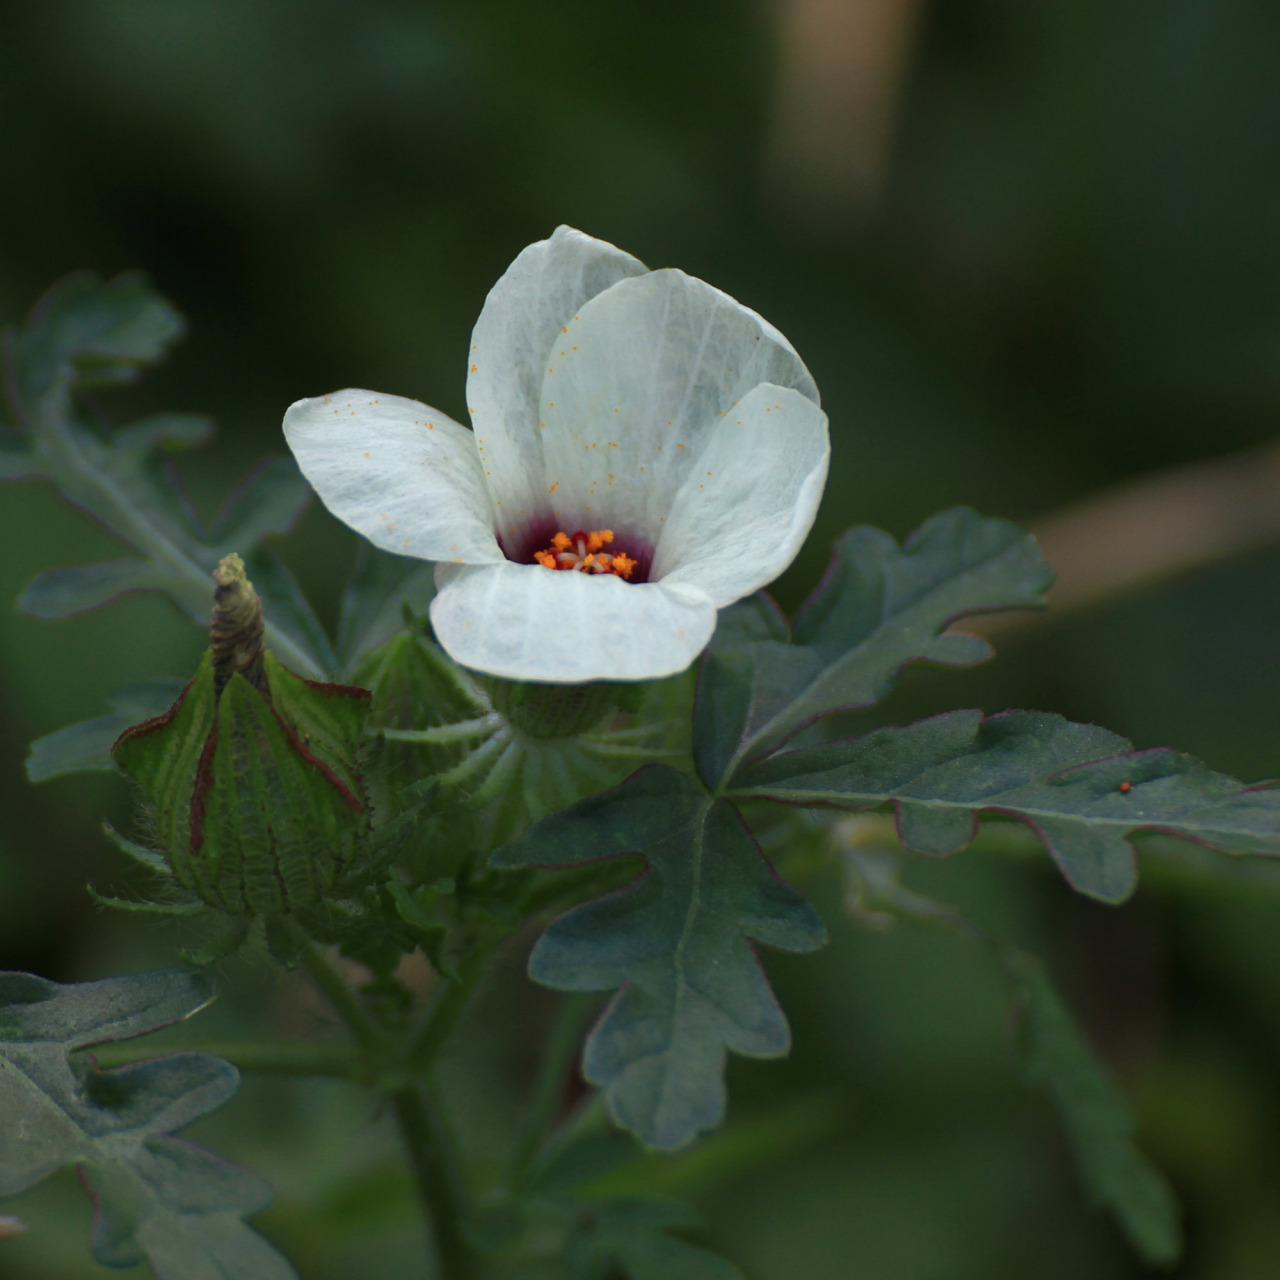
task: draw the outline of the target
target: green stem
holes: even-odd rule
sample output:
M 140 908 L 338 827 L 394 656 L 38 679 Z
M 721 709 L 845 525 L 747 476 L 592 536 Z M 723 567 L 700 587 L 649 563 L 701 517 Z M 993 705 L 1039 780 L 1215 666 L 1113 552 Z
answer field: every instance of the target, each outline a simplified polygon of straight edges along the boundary
M 354 992 L 317 945 L 294 924 L 293 935 L 301 963 L 312 981 L 325 997 L 363 1051 L 366 1059 L 382 1058 L 383 1036 L 377 1025 L 360 1003 Z
M 562 997 L 544 1046 L 542 1057 L 533 1083 L 523 1136 L 515 1158 L 514 1169 L 517 1179 L 533 1164 L 554 1121 L 563 1098 L 566 1080 L 588 1019 L 595 1005 L 593 997 L 582 994 L 571 994 Z
M 368 1075 L 363 1053 L 356 1047 L 345 1043 L 294 1041 L 209 1041 L 165 1046 L 150 1051 L 131 1042 L 102 1045 L 92 1051 L 102 1069 L 129 1064 L 155 1056 L 157 1052 L 168 1054 L 190 1052 L 211 1054 L 229 1061 L 241 1071 L 248 1073 L 313 1076 L 360 1080 Z
M 466 1006 L 474 988 L 488 961 L 490 949 L 480 947 L 461 961 L 459 977 L 442 979 L 432 995 L 419 1026 L 410 1039 L 405 1059 L 409 1069 L 416 1074 L 425 1073 L 436 1059 Z
M 417 1085 L 409 1085 L 392 1094 L 392 1103 L 414 1177 L 424 1217 L 434 1240 L 441 1280 L 473 1280 L 479 1275 L 476 1260 L 462 1230 L 465 1192 L 459 1172 L 449 1158 L 451 1142 L 423 1089 Z
M 420 1082 L 403 1083 L 389 1095 L 419 1194 L 420 1205 L 428 1234 L 435 1242 L 440 1280 L 473 1280 L 477 1273 L 475 1261 L 461 1228 L 465 1189 L 453 1155 L 452 1143 L 439 1117 L 434 1115 Z M 295 925 L 294 940 L 303 967 L 347 1027 L 359 1046 L 361 1060 L 371 1068 L 386 1062 L 386 1045 L 382 1031 L 323 952 Z M 438 1041 L 443 1043 L 469 993 L 470 985 L 458 984 L 459 992 L 443 991 L 446 1000 L 436 1001 L 437 1017 L 429 1019 L 424 1031 L 439 1024 Z M 441 1020 L 438 1008 L 447 1004 L 448 1017 Z M 424 1070 L 409 1058 L 410 1069 Z

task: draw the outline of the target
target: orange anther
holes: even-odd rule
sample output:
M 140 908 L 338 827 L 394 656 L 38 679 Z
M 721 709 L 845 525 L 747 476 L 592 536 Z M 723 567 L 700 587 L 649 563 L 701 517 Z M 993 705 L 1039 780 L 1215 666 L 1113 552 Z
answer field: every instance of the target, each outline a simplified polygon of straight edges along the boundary
M 612 543 L 615 535 L 611 529 L 591 531 L 578 531 L 573 536 L 559 530 L 550 539 L 550 548 L 535 552 L 532 557 L 534 562 L 544 567 L 559 570 L 572 570 L 595 574 L 615 574 L 628 579 L 636 567 L 636 561 L 623 553 L 611 554 L 602 551 L 603 547 Z

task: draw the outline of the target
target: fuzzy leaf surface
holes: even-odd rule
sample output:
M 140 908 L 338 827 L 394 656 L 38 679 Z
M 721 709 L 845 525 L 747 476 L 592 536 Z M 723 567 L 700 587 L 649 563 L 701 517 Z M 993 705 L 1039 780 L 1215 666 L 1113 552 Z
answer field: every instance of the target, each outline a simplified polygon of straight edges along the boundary
M 887 694 L 902 667 L 924 660 L 945 666 L 968 666 L 991 657 L 991 648 L 982 638 L 945 629 L 964 616 L 1010 609 L 1040 607 L 1052 576 L 1031 536 L 1004 520 L 984 518 L 964 507 L 933 516 L 900 547 L 890 535 L 870 527 L 854 527 L 837 540 L 827 574 L 797 616 L 790 642 L 784 618 L 760 597 L 725 611 L 701 665 L 695 720 L 695 757 L 700 776 L 712 788 L 752 760 L 764 756 L 819 716 L 874 704 Z
M 262 465 L 236 491 L 213 526 L 206 529 L 181 492 L 169 455 L 209 439 L 210 425 L 205 419 L 179 414 L 158 415 L 109 433 L 84 413 L 79 392 L 129 381 L 162 356 L 184 328 L 177 312 L 137 273 L 106 280 L 83 272 L 65 279 L 44 297 L 21 327 L 7 335 L 8 387 L 18 418 L 16 428 L 0 432 L 0 479 L 43 478 L 109 530 L 135 554 L 128 558 L 41 574 L 25 591 L 20 606 L 39 617 L 53 618 L 95 608 L 133 590 L 163 590 L 190 618 L 206 626 L 212 593 L 211 572 L 221 557 L 232 550 L 248 556 L 265 536 L 290 529 L 310 497 L 294 464 L 282 458 Z M 321 645 L 268 603 L 267 643 L 288 666 L 312 677 L 333 670 L 327 640 Z
M 648 871 L 621 891 L 573 909 L 552 922 L 533 950 L 528 969 L 535 981 L 560 990 L 620 990 L 587 1040 L 583 1064 L 585 1078 L 602 1088 L 614 1118 L 652 1148 L 677 1149 L 723 1121 L 726 1102 L 723 1075 L 727 1050 L 754 1057 L 779 1057 L 789 1050 L 790 1031 L 752 946 L 752 941 L 790 951 L 812 951 L 826 940 L 823 925 L 813 908 L 771 870 L 732 804 L 713 800 L 694 779 L 667 766 L 648 766 L 617 787 L 534 824 L 519 841 L 495 852 L 490 861 L 497 867 L 577 866 L 629 853 L 644 857 Z
M 1250 787 L 1212 770 L 1188 755 L 1165 749 L 1134 751 L 1126 740 L 1097 726 L 1078 724 L 1048 713 L 1009 712 L 987 718 L 977 711 L 956 711 L 905 726 L 881 729 L 860 737 L 785 752 L 745 772 L 734 794 L 858 810 L 893 805 L 901 842 L 917 851 L 941 856 L 956 852 L 974 838 L 980 813 L 1001 814 L 1019 819 L 1031 826 L 1074 889 L 1105 902 L 1120 902 L 1132 892 L 1138 878 L 1132 834 L 1156 830 L 1233 852 L 1280 854 L 1280 788 Z
M 295 1275 L 287 1260 L 242 1220 L 268 1204 L 271 1190 L 259 1177 L 171 1135 L 227 1100 L 236 1090 L 239 1076 L 232 1065 L 208 1054 L 183 1052 L 102 1072 L 83 1048 L 135 1037 L 191 1015 L 211 1000 L 211 989 L 201 978 L 175 971 L 160 971 L 103 981 L 63 985 L 22 973 L 0 973 L 0 1113 L 5 1117 L 6 1139 L 0 1151 L 0 1195 L 17 1194 L 66 1165 L 78 1165 L 96 1206 L 92 1240 L 94 1256 L 103 1266 L 124 1267 L 148 1262 L 159 1280 L 288 1280 Z

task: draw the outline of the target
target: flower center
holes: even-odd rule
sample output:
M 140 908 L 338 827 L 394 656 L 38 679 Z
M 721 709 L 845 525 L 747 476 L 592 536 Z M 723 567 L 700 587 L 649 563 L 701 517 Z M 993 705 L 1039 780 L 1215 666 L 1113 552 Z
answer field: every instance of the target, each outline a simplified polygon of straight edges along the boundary
M 579 531 L 569 535 L 561 531 L 554 534 L 547 549 L 535 552 L 533 558 L 539 564 L 552 570 L 575 570 L 586 573 L 612 574 L 628 580 L 636 567 L 637 561 L 620 551 L 610 552 L 603 550 L 614 542 L 613 530 Z

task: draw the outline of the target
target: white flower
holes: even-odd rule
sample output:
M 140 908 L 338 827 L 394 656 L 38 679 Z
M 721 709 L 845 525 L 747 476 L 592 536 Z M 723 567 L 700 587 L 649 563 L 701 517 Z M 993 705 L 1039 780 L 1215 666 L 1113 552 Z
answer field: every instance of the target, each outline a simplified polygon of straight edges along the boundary
M 297 402 L 285 414 L 284 432 L 304 474 L 332 513 L 386 551 L 438 562 L 430 618 L 441 645 L 462 666 L 510 679 L 560 683 L 657 678 L 683 670 L 710 640 L 718 610 L 771 581 L 791 562 L 811 527 L 825 482 L 829 452 L 827 425 L 813 380 L 789 342 L 762 318 L 713 287 L 676 270 L 648 271 L 638 260 L 603 242 L 563 226 L 549 239 L 527 247 L 490 291 L 473 333 L 466 392 L 473 431 L 416 401 L 354 389 Z

